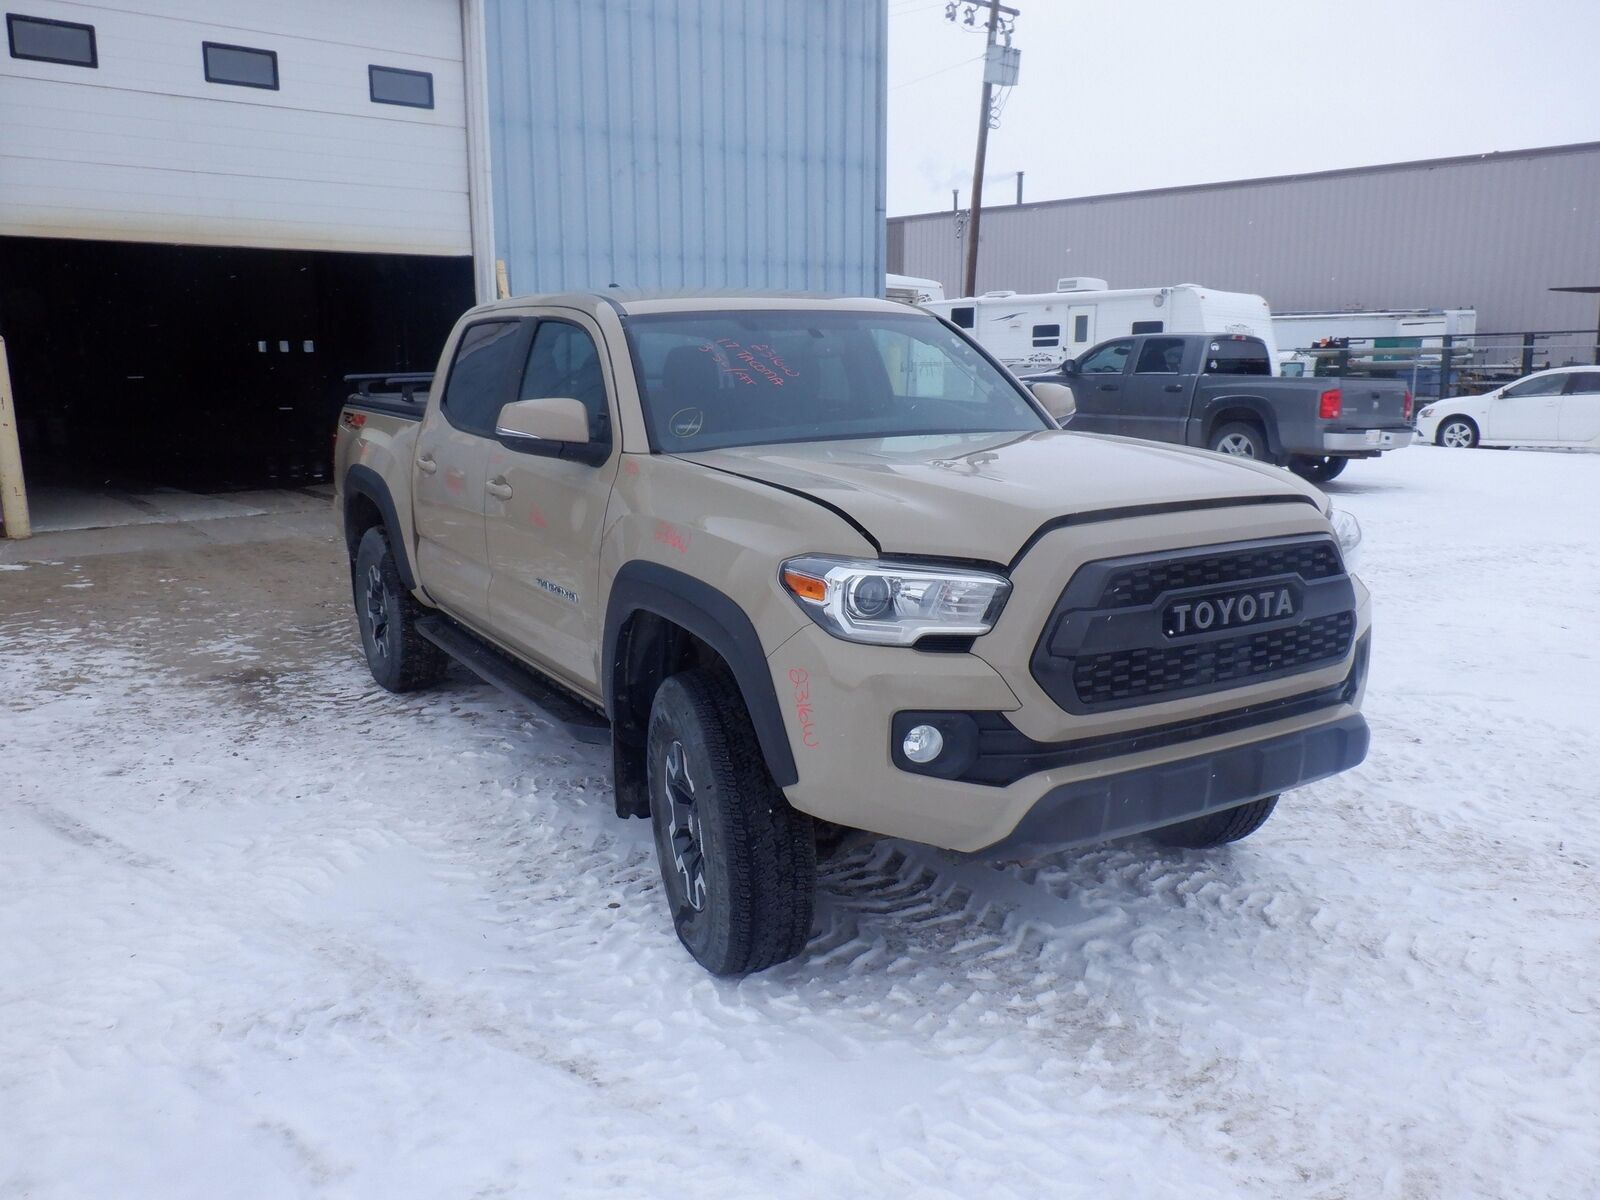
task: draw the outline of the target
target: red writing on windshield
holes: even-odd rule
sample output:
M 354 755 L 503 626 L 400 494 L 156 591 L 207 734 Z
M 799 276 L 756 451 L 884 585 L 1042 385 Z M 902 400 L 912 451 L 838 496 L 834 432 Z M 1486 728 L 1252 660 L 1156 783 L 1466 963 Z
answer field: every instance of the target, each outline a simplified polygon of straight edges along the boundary
M 765 344 L 745 345 L 737 340 L 724 338 L 714 343 L 704 343 L 699 348 L 702 352 L 711 354 L 719 370 L 732 376 L 743 385 L 754 385 L 761 380 L 774 387 L 783 387 L 786 379 L 798 377 L 799 372 L 791 368 L 773 348 Z

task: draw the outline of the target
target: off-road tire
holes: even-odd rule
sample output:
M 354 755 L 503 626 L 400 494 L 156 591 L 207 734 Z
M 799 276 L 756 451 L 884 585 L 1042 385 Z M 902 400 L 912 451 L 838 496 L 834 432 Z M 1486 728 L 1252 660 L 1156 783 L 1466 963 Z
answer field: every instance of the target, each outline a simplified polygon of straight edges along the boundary
M 701 667 L 668 678 L 656 692 L 649 721 L 646 751 L 652 824 L 666 898 L 679 940 L 700 964 L 715 975 L 746 975 L 788 960 L 801 952 L 810 938 L 816 879 L 815 835 L 812 818 L 792 808 L 770 776 L 748 714 L 734 682 L 724 671 Z M 689 778 L 693 819 L 674 823 L 672 747 L 679 746 L 678 813 L 684 813 L 682 777 Z M 700 886 L 692 885 L 694 853 L 699 855 Z M 673 829 L 679 830 L 679 849 L 674 848 Z
M 412 597 L 400 579 L 393 552 L 384 528 L 374 525 L 362 535 L 352 567 L 353 593 L 359 631 L 368 666 L 375 681 L 389 691 L 403 693 L 434 685 L 444 676 L 448 662 L 445 653 L 419 633 L 415 624 L 425 611 Z
M 1341 474 L 1349 464 L 1349 459 L 1341 456 L 1294 456 L 1289 462 L 1290 470 L 1302 478 L 1315 483 L 1327 482 Z
M 1480 443 L 1480 432 L 1474 421 L 1465 416 L 1451 416 L 1440 422 L 1436 434 L 1436 443 L 1442 447 L 1461 448 L 1477 448 Z M 1447 430 L 1459 427 L 1461 434 L 1460 440 L 1452 442 L 1446 439 Z
M 1263 432 L 1259 426 L 1243 422 L 1230 422 L 1215 428 L 1208 442 L 1208 448 L 1214 452 L 1266 463 L 1271 463 L 1270 451 Z
M 1164 845 L 1194 849 L 1210 848 L 1241 840 L 1258 830 L 1272 814 L 1278 801 L 1278 796 L 1271 796 L 1152 831 L 1150 837 Z

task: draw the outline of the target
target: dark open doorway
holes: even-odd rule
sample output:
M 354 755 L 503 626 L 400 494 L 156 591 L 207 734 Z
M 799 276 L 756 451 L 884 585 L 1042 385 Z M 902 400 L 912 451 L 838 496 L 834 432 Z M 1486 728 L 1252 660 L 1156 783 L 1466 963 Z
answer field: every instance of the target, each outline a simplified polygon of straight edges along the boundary
M 431 369 L 455 318 L 474 302 L 471 260 L 461 258 L 182 246 L 58 239 L 0 238 L 0 329 L 10 356 L 26 476 L 31 484 L 206 490 L 313 481 L 326 477 L 344 373 Z

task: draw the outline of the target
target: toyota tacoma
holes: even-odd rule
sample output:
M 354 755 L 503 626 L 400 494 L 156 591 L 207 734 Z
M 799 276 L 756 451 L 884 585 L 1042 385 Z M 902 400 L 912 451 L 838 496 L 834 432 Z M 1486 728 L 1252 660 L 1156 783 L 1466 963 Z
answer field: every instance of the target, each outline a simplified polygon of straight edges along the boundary
M 670 917 L 683 944 L 712 973 L 747 974 L 798 955 L 810 936 L 819 831 L 856 828 L 1002 860 L 1139 833 L 1184 848 L 1219 846 L 1257 830 L 1285 791 L 1355 766 L 1369 745 L 1361 708 L 1369 649 L 1369 598 L 1347 559 L 1360 530 L 1310 485 L 1273 468 L 1191 449 L 1061 430 L 1071 395 L 1050 383 L 1027 388 L 952 324 L 892 302 L 771 296 L 651 297 L 612 291 L 503 300 L 468 312 L 452 331 L 433 375 L 359 376 L 336 433 L 336 509 L 349 558 L 361 644 L 376 682 L 398 692 L 437 682 L 451 659 L 556 717 L 576 738 L 611 746 L 616 814 L 651 819 Z

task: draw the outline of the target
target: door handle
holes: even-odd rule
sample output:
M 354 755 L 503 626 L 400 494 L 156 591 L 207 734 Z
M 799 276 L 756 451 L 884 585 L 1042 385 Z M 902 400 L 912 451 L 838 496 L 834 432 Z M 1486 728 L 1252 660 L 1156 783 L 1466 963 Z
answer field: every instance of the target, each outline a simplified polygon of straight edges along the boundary
M 1119 385 L 1113 384 L 1099 384 L 1099 390 L 1104 391 L 1114 391 L 1119 390 Z
M 486 492 L 498 499 L 503 500 L 511 498 L 513 494 L 513 488 L 501 477 L 497 477 L 485 483 Z
M 437 466 L 436 462 L 431 455 L 424 454 L 419 456 L 416 461 L 417 468 L 426 474 L 433 475 L 437 470 Z
M 1181 393 L 1184 388 L 1180 385 L 1172 384 L 1164 385 L 1164 391 L 1171 393 Z

